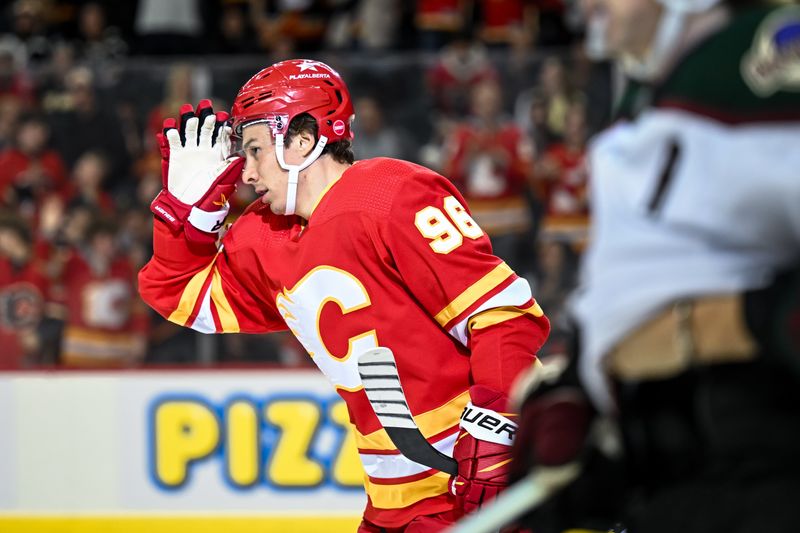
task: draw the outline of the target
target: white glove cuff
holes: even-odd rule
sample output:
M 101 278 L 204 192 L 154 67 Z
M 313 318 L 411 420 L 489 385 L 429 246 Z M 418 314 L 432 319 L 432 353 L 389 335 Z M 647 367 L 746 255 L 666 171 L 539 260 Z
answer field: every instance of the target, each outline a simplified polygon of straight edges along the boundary
M 193 206 L 187 219 L 190 224 L 199 230 L 208 233 L 217 233 L 222 229 L 226 217 L 229 211 L 229 205 L 227 202 L 222 210 L 211 212 L 205 211 Z
M 461 428 L 465 430 L 472 435 L 476 439 L 504 445 L 511 446 L 517 427 L 516 423 L 504 416 L 492 410 L 474 406 L 470 401 L 462 413 L 460 423 Z

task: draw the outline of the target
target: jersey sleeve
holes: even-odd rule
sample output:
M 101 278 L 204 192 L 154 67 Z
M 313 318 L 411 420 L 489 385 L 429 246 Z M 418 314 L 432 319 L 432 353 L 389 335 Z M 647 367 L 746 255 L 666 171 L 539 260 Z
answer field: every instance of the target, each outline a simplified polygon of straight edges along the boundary
M 489 239 L 471 217 L 462 197 L 451 183 L 438 174 L 417 175 L 394 200 L 387 226 L 389 251 L 407 287 L 435 321 L 455 339 L 470 350 L 474 379 L 506 391 L 521 364 L 530 364 L 536 351 L 543 343 L 549 331 L 549 323 L 532 295 L 529 284 L 492 252 Z M 500 372 L 509 375 L 499 383 L 492 377 L 489 368 L 496 368 L 511 365 Z
M 240 219 L 232 226 L 219 249 L 211 238 L 208 243 L 189 243 L 181 230 L 175 232 L 158 218 L 154 222 L 153 258 L 139 272 L 139 291 L 143 300 L 170 321 L 204 333 L 263 333 L 285 330 L 286 325 L 269 298 L 263 282 L 259 283 L 257 253 L 253 247 L 234 245 L 226 247 L 226 243 L 235 242 L 236 233 L 248 230 Z

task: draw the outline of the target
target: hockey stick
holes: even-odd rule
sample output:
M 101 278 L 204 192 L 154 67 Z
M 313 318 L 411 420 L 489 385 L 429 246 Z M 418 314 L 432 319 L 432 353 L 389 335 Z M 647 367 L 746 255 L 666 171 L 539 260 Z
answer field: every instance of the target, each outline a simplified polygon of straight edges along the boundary
M 452 475 L 457 475 L 457 462 L 452 458 L 440 452 L 425 439 L 415 422 L 405 399 L 393 353 L 389 348 L 379 347 L 362 353 L 358 359 L 358 369 L 365 392 L 374 411 L 395 446 L 407 458 L 415 462 Z
M 470 515 L 450 529 L 447 533 L 487 533 L 496 531 L 525 513 L 540 505 L 564 486 L 576 478 L 580 472 L 582 466 L 578 463 L 571 463 L 560 467 L 535 470 L 504 491 L 492 502 L 486 505 L 476 513 Z

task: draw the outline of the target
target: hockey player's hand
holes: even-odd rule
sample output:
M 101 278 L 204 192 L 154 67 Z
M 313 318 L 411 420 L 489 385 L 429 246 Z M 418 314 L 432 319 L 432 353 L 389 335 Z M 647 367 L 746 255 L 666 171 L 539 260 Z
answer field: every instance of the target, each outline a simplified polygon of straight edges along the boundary
M 162 179 L 165 187 L 150 206 L 154 214 L 175 228 L 185 227 L 187 237 L 204 238 L 204 234 L 219 232 L 229 209 L 228 200 L 235 191 L 245 161 L 240 157 L 230 157 L 230 129 L 225 123 L 229 114 L 222 112 L 214 114 L 210 101 L 204 100 L 198 105 L 197 113 L 187 104 L 181 108 L 181 127 L 176 129 L 174 118 L 164 122 L 164 131 L 159 137 L 159 144 L 162 156 Z M 187 219 L 191 227 L 183 225 Z
M 520 519 L 520 524 L 534 531 L 546 529 L 555 531 L 595 529 L 606 530 L 619 521 L 621 513 L 619 507 L 626 499 L 624 495 L 624 477 L 620 460 L 621 444 L 618 433 L 609 419 L 597 415 L 592 407 L 578 377 L 576 358 L 558 355 L 537 364 L 517 379 L 511 393 L 513 408 L 519 413 L 518 428 L 512 450 L 513 458 L 510 481 L 513 483 L 533 473 L 547 480 L 547 499 L 539 504 Z
M 461 428 L 452 456 L 458 463 L 458 475 L 451 479 L 451 488 L 461 509 L 466 513 L 470 513 L 495 496 L 508 485 L 511 457 L 511 446 L 517 427 L 514 416 L 507 413 L 507 399 L 504 394 L 481 385 L 476 385 L 470 388 L 471 401 L 462 413 Z
M 514 461 L 511 473 L 512 482 L 519 479 L 536 467 L 558 467 L 577 460 L 584 448 L 592 415 L 592 410 L 587 399 L 577 383 L 577 375 L 573 376 L 574 368 L 563 358 L 544 366 L 539 361 L 517 379 L 512 394 L 519 413 L 519 427 L 513 447 Z
M 199 124 L 203 124 L 209 116 L 214 115 L 216 119 L 212 136 L 212 143 L 220 149 L 225 143 L 225 138 L 218 138 L 220 130 L 224 128 L 229 116 L 228 112 L 220 111 L 214 114 L 211 101 L 206 99 L 198 104 L 196 113 L 191 104 L 185 104 L 180 107 L 178 120 L 171 117 L 163 120 L 162 132 L 156 135 L 158 145 L 161 157 L 162 177 L 162 186 L 166 189 L 169 183 L 170 149 L 170 141 L 166 133 L 172 130 L 178 130 L 181 146 L 185 146 L 186 129 L 190 119 L 196 117 Z M 180 120 L 180 126 L 177 125 Z

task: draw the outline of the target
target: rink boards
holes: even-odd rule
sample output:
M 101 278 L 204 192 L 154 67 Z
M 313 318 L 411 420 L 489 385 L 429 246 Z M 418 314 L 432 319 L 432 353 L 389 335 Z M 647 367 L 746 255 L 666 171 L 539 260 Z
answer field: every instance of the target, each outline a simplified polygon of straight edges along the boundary
M 321 375 L 313 370 L 179 371 L 0 373 L 0 531 L 6 532 L 108 532 L 299 531 L 354 531 L 365 500 L 362 485 L 363 473 L 348 425 L 345 406 Z

